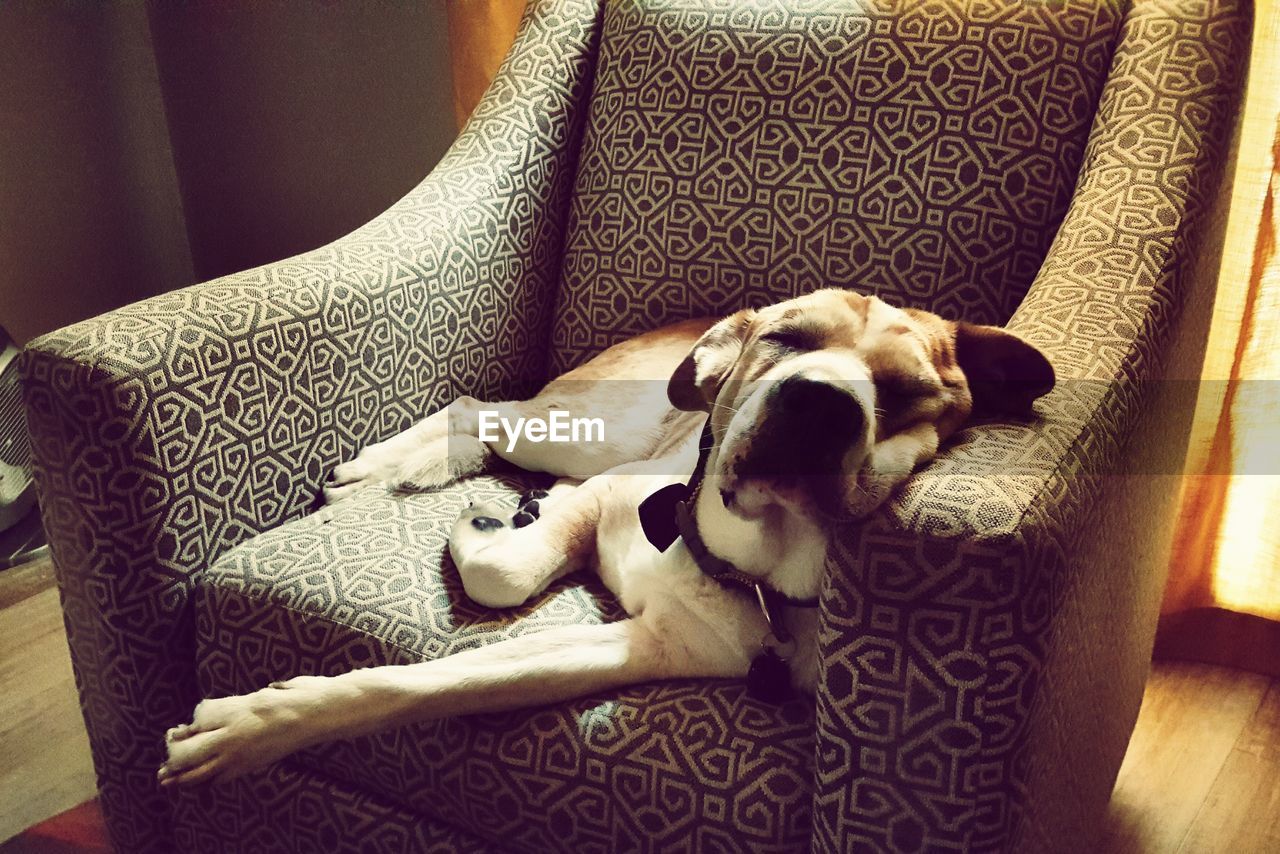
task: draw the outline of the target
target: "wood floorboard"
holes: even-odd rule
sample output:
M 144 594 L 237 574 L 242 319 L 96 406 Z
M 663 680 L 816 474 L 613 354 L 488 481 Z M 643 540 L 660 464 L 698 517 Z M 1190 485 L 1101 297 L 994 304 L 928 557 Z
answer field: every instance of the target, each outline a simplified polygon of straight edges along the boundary
M 1258 711 L 1272 681 L 1266 676 L 1196 663 L 1160 662 L 1153 667 L 1139 718 L 1119 775 L 1107 818 L 1103 849 L 1106 854 L 1171 854 L 1178 851 L 1248 723 Z
M 33 824 L 77 805 L 95 796 L 95 785 L 87 738 L 79 709 L 56 589 L 47 589 L 0 610 L 0 716 L 0 840 L 5 840 Z
M 1236 749 L 1275 761 L 1280 759 L 1280 679 L 1276 679 L 1272 684 L 1257 712 L 1250 721 L 1237 744 Z
M 19 566 L 11 567 L 0 571 L 0 609 L 4 609 L 21 601 L 53 587 L 55 583 L 54 578 L 54 570 L 51 559 L 46 556 Z
M 1280 682 L 1273 682 L 1261 705 L 1246 725 L 1197 814 L 1179 850 L 1180 854 L 1199 854 L 1203 852 L 1280 852 Z

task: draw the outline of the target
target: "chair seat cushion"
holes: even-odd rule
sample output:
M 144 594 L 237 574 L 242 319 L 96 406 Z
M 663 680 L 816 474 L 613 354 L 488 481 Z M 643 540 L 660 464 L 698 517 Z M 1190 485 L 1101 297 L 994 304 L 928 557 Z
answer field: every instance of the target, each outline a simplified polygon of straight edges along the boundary
M 806 699 L 775 708 L 747 698 L 739 681 L 688 680 L 632 686 L 549 707 L 435 721 L 306 751 L 293 761 L 335 779 L 359 785 L 410 809 L 470 830 L 508 849 L 594 851 L 639 850 L 797 850 L 808 845 L 813 764 L 812 706 Z M 436 493 L 398 497 L 376 488 L 252 539 L 224 555 L 205 573 L 198 598 L 199 679 L 206 697 L 245 692 L 299 674 L 332 675 L 359 667 L 416 662 L 559 625 L 604 622 L 624 615 L 595 575 L 570 576 L 519 609 L 492 611 L 469 602 L 446 552 L 448 528 L 469 500 L 514 500 L 519 491 L 539 482 L 529 477 L 478 477 Z

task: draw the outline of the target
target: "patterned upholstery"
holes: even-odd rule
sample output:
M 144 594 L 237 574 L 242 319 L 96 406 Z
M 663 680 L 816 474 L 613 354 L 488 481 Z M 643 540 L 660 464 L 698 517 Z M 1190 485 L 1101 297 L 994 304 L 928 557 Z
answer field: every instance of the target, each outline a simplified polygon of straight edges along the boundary
M 798 701 L 776 709 L 747 699 L 741 682 L 684 682 L 637 686 L 543 710 L 448 720 L 309 751 L 295 763 L 475 833 L 506 850 L 586 852 L 696 850 L 737 840 L 758 851 L 796 851 L 809 837 L 813 747 L 812 703 Z M 512 490 L 483 477 L 437 493 L 401 498 L 376 489 L 257 537 L 227 553 L 204 574 L 197 612 L 200 683 L 206 695 L 238 694 L 299 673 L 333 674 L 373 664 L 408 663 L 552 626 L 621 617 L 609 593 L 594 577 L 564 580 L 532 605 L 501 613 L 470 604 L 452 565 L 440 566 L 450 525 L 469 500 L 514 499 Z
M 1213 288 L 1214 266 L 1196 282 L 1192 258 L 1218 249 L 1200 240 L 1230 136 L 1248 34 L 1248 13 L 1235 3 L 1136 2 L 1126 17 L 1069 211 L 1036 279 L 1008 326 L 1043 348 L 1058 371 L 1059 386 L 1036 406 L 1041 417 L 1033 424 L 971 427 L 868 524 L 847 526 L 836 539 L 835 564 L 824 593 L 815 837 L 820 846 L 870 845 L 901 848 L 1048 850 L 1086 846 L 1087 821 L 1105 806 L 1136 715 L 1150 652 L 1172 518 L 1167 500 L 1123 512 L 1130 524 L 1115 526 L 1099 514 L 1125 506 L 1116 495 L 1133 498 L 1171 492 L 1182 461 L 1191 408 L 1160 410 L 1175 429 L 1134 431 L 1143 411 L 1168 395 L 1159 380 L 1179 347 L 1201 357 L 1208 301 L 1191 291 Z M 1119 465 L 1157 435 L 1167 437 L 1158 462 L 1127 469 Z M 1064 620 L 1085 596 L 1101 610 Z M 1119 580 L 1085 558 L 1107 553 Z M 1187 303 L 1198 305 L 1199 319 L 1182 314 Z M 1147 602 L 1131 597 L 1134 587 L 1148 591 Z
M 170 849 L 188 854 L 281 854 L 286 851 L 300 854 L 362 852 L 413 852 L 417 854 L 489 854 L 490 845 L 470 833 L 408 811 L 363 790 L 361 786 L 344 784 L 296 767 L 291 761 L 283 761 L 264 774 L 238 780 L 229 785 L 209 787 L 180 798 L 174 808 L 175 830 Z
M 826 286 L 842 286 L 977 322 L 1004 323 L 1024 296 L 1065 211 L 1122 18 L 1110 3 L 761 3 L 652 0 L 607 5 L 591 113 L 575 187 L 555 336 L 556 367 L 567 367 L 612 344 L 673 318 L 730 313 L 743 305 L 769 304 Z
M 40 499 L 62 591 L 70 646 L 108 827 L 119 851 L 171 851 L 171 806 L 155 785 L 154 772 L 163 755 L 160 733 L 188 715 L 197 695 L 190 591 L 198 574 L 229 547 L 309 511 L 327 471 L 371 441 L 383 439 L 461 393 L 510 396 L 527 392 L 545 378 L 548 330 L 582 111 L 592 70 L 598 9 L 593 0 L 556 0 L 534 4 L 492 90 L 436 170 L 403 200 L 353 235 L 301 256 L 156 297 L 39 338 L 23 354 L 24 390 Z
M 482 845 L 463 825 L 522 846 L 597 849 L 663 834 L 654 824 L 706 827 L 705 851 L 743 847 L 723 829 L 758 820 L 778 843 L 794 843 L 811 815 L 814 850 L 1045 850 L 1085 843 L 1123 754 L 1149 655 L 1169 487 L 1159 477 L 1119 476 L 1117 462 L 1139 453 L 1178 462 L 1188 413 L 1155 379 L 1198 358 L 1214 252 L 1209 212 L 1227 154 L 1250 17 L 1238 0 L 862 2 L 609 1 L 534 1 L 499 77 L 449 156 L 413 193 L 363 229 L 313 253 L 176 292 L 59 331 L 32 343 L 23 359 L 28 420 L 81 698 L 112 838 L 120 850 L 379 850 Z M 661 320 L 770 300 L 824 284 L 842 284 L 958 316 L 1008 323 L 1049 352 L 1062 380 L 1031 423 L 974 424 L 872 520 L 838 530 L 822 606 L 822 674 L 813 736 L 799 707 L 765 719 L 728 684 L 647 686 L 520 716 L 448 722 L 314 751 L 242 783 L 167 801 L 153 783 L 163 729 L 187 715 L 202 683 L 210 691 L 251 687 L 291 666 L 329 672 L 361 661 L 408 661 L 549 621 L 604 618 L 609 605 L 568 584 L 515 621 L 487 622 L 458 603 L 447 568 L 437 573 L 441 517 L 458 494 L 367 501 L 300 521 L 332 465 L 460 393 L 514 395 L 610 342 Z M 634 779 L 600 781 L 610 768 L 667 786 L 666 815 L 632 809 L 591 815 L 599 797 L 625 797 Z M 696 748 L 732 734 L 746 741 L 712 757 L 711 782 L 743 795 L 706 796 Z M 771 743 L 788 782 L 753 786 L 750 749 Z M 307 574 L 349 528 L 362 560 Z M 531 824 L 528 814 L 551 785 L 561 811 Z M 434 760 L 444 754 L 464 766 L 456 778 Z M 549 751 L 522 769 L 520 748 Z

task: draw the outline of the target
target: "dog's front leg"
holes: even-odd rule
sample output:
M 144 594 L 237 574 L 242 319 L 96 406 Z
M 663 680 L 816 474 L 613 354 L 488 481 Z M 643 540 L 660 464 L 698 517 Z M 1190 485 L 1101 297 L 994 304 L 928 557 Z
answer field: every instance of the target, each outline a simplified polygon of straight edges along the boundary
M 915 468 L 936 455 L 939 441 L 936 428 L 932 423 L 922 422 L 890 437 L 874 446 L 866 463 L 850 483 L 846 496 L 846 511 L 856 516 L 881 505 L 893 490 L 910 476 Z
M 541 705 L 636 682 L 686 675 L 729 675 L 742 664 L 709 659 L 710 653 L 670 655 L 669 642 L 644 619 L 636 618 L 610 624 L 564 627 L 511 639 L 420 664 L 366 668 L 334 677 L 298 677 L 243 696 L 205 700 L 196 707 L 192 723 L 170 731 L 167 736 L 168 760 L 157 773 L 163 786 L 230 779 L 262 767 L 300 749 L 323 742 L 363 735 L 417 722 L 458 715 Z

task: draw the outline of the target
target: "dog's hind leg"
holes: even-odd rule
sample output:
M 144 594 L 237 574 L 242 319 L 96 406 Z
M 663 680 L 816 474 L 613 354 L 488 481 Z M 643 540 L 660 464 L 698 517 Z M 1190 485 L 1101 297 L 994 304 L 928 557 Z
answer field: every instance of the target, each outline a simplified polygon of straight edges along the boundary
M 487 404 L 463 395 L 453 403 L 389 439 L 367 446 L 353 459 L 336 467 L 324 487 L 326 502 L 333 503 L 348 497 L 358 490 L 379 483 L 407 491 L 422 491 L 444 486 L 454 480 L 484 471 L 493 458 L 492 450 L 477 437 L 479 409 L 492 406 L 506 406 L 511 404 Z
M 534 514 L 528 499 L 514 510 L 490 503 L 474 505 L 463 512 L 453 526 L 449 541 L 450 551 L 468 596 L 477 603 L 490 607 L 513 607 L 523 603 L 562 576 L 586 566 L 594 555 L 596 530 L 600 514 L 600 505 L 591 480 L 579 486 L 563 480 L 553 487 L 549 496 L 535 500 L 541 513 Z
M 561 379 L 527 401 L 483 402 L 466 395 L 398 435 L 367 447 L 354 459 L 335 468 L 324 488 L 326 502 L 333 503 L 378 482 L 406 491 L 430 490 L 485 470 L 496 456 L 527 470 L 583 480 L 622 465 L 648 458 L 669 430 L 664 382 L 584 383 Z M 534 440 L 523 427 L 539 422 L 545 430 L 553 418 L 569 418 L 570 441 Z

